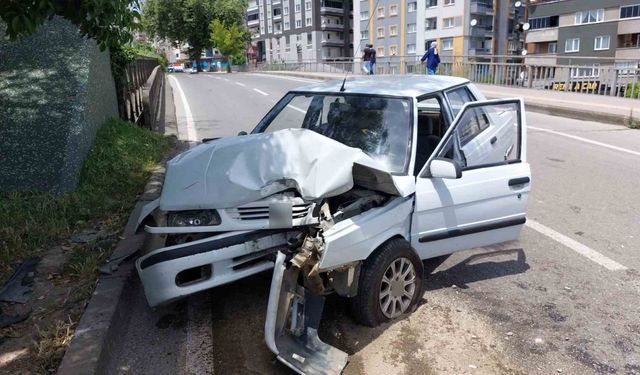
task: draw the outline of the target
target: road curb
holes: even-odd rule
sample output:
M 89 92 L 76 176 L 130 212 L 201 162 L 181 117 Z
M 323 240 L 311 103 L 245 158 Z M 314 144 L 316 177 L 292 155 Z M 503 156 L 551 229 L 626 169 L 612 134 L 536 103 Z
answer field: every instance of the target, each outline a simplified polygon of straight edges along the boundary
M 525 99 L 525 106 L 528 111 L 550 115 L 586 121 L 599 122 L 623 126 L 628 119 L 628 116 L 587 110 L 580 108 L 573 108 L 557 106 L 529 99 Z M 318 74 L 309 74 L 293 72 L 271 71 L 259 72 L 260 73 L 270 74 L 312 79 L 325 80 L 341 79 L 338 77 L 330 77 Z M 498 99 L 502 96 L 487 94 L 487 99 Z
M 109 274 L 100 274 L 96 287 L 85 309 L 68 348 L 57 371 L 57 375 L 78 375 L 107 374 L 106 364 L 109 363 L 111 354 L 118 343 L 118 338 L 121 337 L 130 317 L 124 296 L 130 288 L 125 288 L 135 276 L 133 257 L 144 243 L 144 233 L 136 234 L 138 217 L 144 205 L 160 196 L 164 179 L 166 162 L 187 146 L 179 141 L 163 159 L 160 164 L 152 173 L 144 188 L 144 192 L 138 199 L 123 230 L 122 237 L 113 252 L 107 265 L 122 262 L 110 268 L 113 272 Z M 170 104 L 173 105 L 173 99 L 169 98 Z M 176 111 L 171 111 L 174 117 Z

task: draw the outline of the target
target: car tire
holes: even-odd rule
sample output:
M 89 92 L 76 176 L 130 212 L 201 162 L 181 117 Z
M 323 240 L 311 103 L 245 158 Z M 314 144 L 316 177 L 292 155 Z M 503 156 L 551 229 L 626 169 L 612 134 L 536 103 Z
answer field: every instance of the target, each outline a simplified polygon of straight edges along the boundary
M 364 262 L 361 270 L 357 295 L 350 300 L 352 313 L 358 323 L 367 326 L 374 327 L 399 317 L 407 313 L 415 311 L 418 301 L 422 297 L 423 275 L 423 264 L 415 251 L 406 240 L 399 238 L 393 238 L 382 245 Z

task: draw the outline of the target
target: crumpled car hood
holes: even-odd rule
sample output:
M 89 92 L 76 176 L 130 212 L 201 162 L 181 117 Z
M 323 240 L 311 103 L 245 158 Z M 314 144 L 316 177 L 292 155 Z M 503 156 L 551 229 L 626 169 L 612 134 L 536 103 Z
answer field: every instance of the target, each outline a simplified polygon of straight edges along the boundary
M 311 200 L 335 196 L 348 191 L 356 184 L 368 188 L 392 194 L 405 196 L 412 192 L 397 186 L 392 175 L 381 165 L 359 149 L 352 148 L 310 130 L 302 129 L 286 129 L 274 132 L 224 138 L 199 145 L 179 155 L 168 162 L 164 185 L 160 200 L 160 209 L 164 211 L 227 208 L 237 207 L 292 188 L 297 190 L 304 199 Z

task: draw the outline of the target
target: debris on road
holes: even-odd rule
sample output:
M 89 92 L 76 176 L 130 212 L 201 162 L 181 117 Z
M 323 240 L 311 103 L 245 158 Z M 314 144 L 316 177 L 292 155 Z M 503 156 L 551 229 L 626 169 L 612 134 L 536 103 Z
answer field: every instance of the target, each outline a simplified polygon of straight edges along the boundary
M 18 266 L 13 274 L 5 284 L 0 291 L 0 301 L 11 303 L 16 303 L 25 304 L 28 300 L 32 290 L 33 279 L 35 275 L 35 270 L 40 258 L 28 258 Z

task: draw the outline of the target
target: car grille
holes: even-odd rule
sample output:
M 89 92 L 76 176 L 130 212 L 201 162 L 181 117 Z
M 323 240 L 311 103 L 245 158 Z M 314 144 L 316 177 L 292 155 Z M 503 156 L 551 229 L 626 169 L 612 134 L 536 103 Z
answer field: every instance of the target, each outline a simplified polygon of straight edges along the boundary
M 254 206 L 252 207 L 242 207 L 225 210 L 234 219 L 246 221 L 253 220 L 269 220 L 269 206 Z M 292 219 L 297 219 L 304 218 L 308 213 L 311 207 L 311 203 L 292 205 Z

